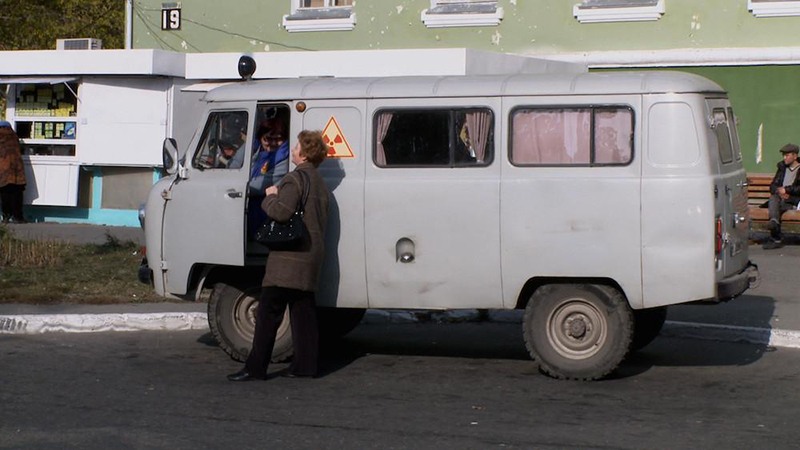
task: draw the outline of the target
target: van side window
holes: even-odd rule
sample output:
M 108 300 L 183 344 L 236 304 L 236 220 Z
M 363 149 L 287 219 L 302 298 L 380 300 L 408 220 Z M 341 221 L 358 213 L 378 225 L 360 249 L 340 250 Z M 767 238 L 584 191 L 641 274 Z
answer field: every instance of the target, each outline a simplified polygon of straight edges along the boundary
M 712 127 L 717 138 L 718 151 L 722 162 L 726 164 L 732 162 L 734 157 L 730 130 L 728 125 L 728 121 L 724 109 L 720 108 L 715 108 L 712 113 L 713 120 Z
M 200 169 L 241 169 L 244 164 L 244 158 L 249 156 L 245 148 L 248 118 L 248 113 L 244 111 L 223 111 L 221 112 L 212 112 L 209 116 L 200 142 L 192 160 L 192 167 Z
M 619 106 L 603 106 L 601 107 L 573 107 L 517 108 L 511 112 L 511 140 L 510 161 L 516 165 L 626 165 L 632 160 L 633 112 L 629 107 Z
M 375 162 L 380 167 L 466 167 L 485 166 L 492 162 L 494 151 L 494 123 L 492 110 L 486 108 L 450 108 L 446 109 L 402 110 L 383 110 L 376 113 L 375 134 Z

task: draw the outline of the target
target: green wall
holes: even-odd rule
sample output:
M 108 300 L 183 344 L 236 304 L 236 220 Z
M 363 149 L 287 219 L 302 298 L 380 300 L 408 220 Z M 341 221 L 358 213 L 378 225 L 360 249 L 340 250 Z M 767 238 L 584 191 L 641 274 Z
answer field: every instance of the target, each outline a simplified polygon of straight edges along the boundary
M 702 75 L 715 81 L 728 91 L 735 113 L 739 120 L 739 132 L 745 168 L 750 172 L 774 172 L 776 163 L 782 159 L 778 149 L 788 142 L 800 144 L 800 66 L 744 66 L 742 67 L 721 67 L 683 68 L 682 70 Z M 758 130 L 762 123 L 762 164 L 756 164 L 756 154 Z

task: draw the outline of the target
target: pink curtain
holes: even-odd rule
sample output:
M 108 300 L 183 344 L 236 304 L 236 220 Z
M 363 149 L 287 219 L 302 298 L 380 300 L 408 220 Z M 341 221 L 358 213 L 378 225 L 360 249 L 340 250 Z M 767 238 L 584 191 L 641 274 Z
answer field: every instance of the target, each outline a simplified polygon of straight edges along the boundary
M 476 163 L 483 163 L 485 159 L 489 135 L 492 123 L 490 112 L 482 111 L 467 112 L 465 119 L 470 139 L 476 158 Z
M 632 156 L 631 142 L 632 128 L 631 111 L 624 109 L 618 109 L 614 110 L 597 110 L 595 113 L 595 163 L 626 163 L 630 161 Z
M 513 133 L 512 162 L 519 164 L 589 164 L 590 158 L 591 111 L 587 109 L 575 110 L 543 110 L 523 110 L 516 113 L 513 118 Z
M 385 112 L 380 114 L 378 118 L 376 138 L 376 164 L 381 167 L 386 167 L 386 159 L 383 141 L 385 139 L 388 129 L 393 117 L 392 113 Z

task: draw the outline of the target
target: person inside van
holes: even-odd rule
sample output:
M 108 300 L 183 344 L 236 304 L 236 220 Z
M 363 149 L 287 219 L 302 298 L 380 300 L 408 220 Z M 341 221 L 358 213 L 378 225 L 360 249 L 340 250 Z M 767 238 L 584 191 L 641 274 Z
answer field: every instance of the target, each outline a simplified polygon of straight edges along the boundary
M 249 187 L 251 194 L 262 195 L 267 187 L 274 185 L 288 172 L 289 164 L 289 143 L 286 138 L 287 130 L 284 121 L 277 117 L 263 121 L 257 132 L 257 147 L 252 159 Z
M 243 145 L 243 140 L 237 144 L 234 140 L 226 140 L 224 141 L 220 141 L 220 146 L 221 150 L 218 156 L 217 163 L 217 168 L 225 168 L 238 169 L 242 167 L 244 158 Z
M 763 249 L 775 249 L 783 247 L 781 225 L 781 215 L 788 210 L 795 209 L 800 201 L 800 176 L 798 176 L 798 168 L 800 168 L 800 161 L 798 161 L 798 153 L 800 149 L 797 145 L 789 143 L 783 146 L 780 151 L 783 155 L 783 160 L 777 164 L 777 170 L 770 186 L 771 195 L 768 202 L 770 239 L 763 244 Z
M 288 173 L 289 165 L 289 143 L 287 139 L 287 128 L 285 123 L 282 119 L 275 117 L 262 122 L 257 131 L 257 147 L 252 157 L 250 178 L 248 185 L 249 194 L 248 209 L 248 236 L 252 236 L 258 226 L 266 220 L 266 214 L 260 206 L 264 196 L 265 189 L 276 184 Z

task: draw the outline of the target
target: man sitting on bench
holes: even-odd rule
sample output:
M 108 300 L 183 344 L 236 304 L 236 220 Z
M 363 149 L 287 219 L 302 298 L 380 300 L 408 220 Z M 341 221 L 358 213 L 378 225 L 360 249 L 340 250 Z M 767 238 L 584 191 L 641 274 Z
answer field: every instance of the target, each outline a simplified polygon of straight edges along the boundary
M 800 166 L 798 159 L 799 146 L 793 144 L 786 144 L 779 150 L 783 155 L 783 160 L 777 164 L 777 170 L 770 186 L 771 195 L 768 202 L 770 239 L 763 244 L 763 249 L 774 249 L 783 247 L 781 225 L 781 217 L 784 212 L 796 208 L 800 198 L 800 178 L 797 170 Z

